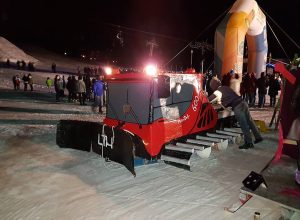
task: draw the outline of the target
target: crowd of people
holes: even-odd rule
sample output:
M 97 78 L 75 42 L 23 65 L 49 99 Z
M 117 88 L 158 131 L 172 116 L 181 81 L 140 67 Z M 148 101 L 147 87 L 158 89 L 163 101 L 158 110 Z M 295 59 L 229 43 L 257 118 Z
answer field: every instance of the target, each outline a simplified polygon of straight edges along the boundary
M 56 101 L 59 102 L 63 100 L 65 96 L 71 104 L 71 102 L 75 103 L 79 102 L 80 105 L 87 105 L 86 101 L 93 101 L 93 111 L 98 111 L 101 115 L 103 112 L 103 107 L 105 100 L 104 92 L 105 88 L 105 84 L 104 84 L 102 75 L 98 75 L 94 78 L 90 77 L 90 75 L 79 75 L 76 79 L 76 75 L 70 76 L 66 80 L 64 76 L 56 75 L 54 79 L 54 87 L 56 95 Z M 46 86 L 47 84 L 48 89 L 51 89 L 52 83 L 50 78 L 48 77 L 46 81 Z M 67 89 L 67 95 L 64 93 Z
M 26 62 L 23 60 L 17 60 L 15 64 L 11 63 L 12 62 L 8 59 L 7 58 L 5 65 L 6 68 L 9 68 L 13 66 L 14 64 L 18 70 L 24 70 L 28 69 L 28 71 L 32 71 L 33 72 L 35 71 L 35 67 L 33 62 L 29 61 L 26 65 Z
M 98 74 L 95 76 L 88 74 L 69 75 L 65 80 L 65 76 L 56 75 L 53 80 L 48 76 L 45 83 L 48 89 L 48 92 L 52 92 L 53 86 L 56 94 L 56 101 L 60 102 L 66 98 L 68 102 L 73 103 L 79 102 L 80 105 L 86 105 L 87 101 L 93 101 L 93 110 L 101 113 L 103 112 L 102 107 L 105 100 L 105 89 L 106 89 L 102 74 Z M 279 73 L 267 74 L 261 73 L 260 77 L 257 79 L 254 73 L 245 73 L 240 80 L 240 76 L 232 70 L 222 77 L 221 84 L 230 88 L 247 103 L 249 107 L 254 107 L 256 104 L 256 99 L 258 95 L 258 99 L 257 106 L 260 108 L 265 106 L 266 100 L 266 95 L 270 95 L 270 106 L 274 108 L 276 101 L 276 97 L 280 89 L 280 83 L 281 79 Z M 15 91 L 20 89 L 21 80 L 23 81 L 24 87 L 24 91 L 28 90 L 33 91 L 33 78 L 31 74 L 24 74 L 21 78 L 18 74 L 13 76 L 12 80 Z M 205 79 L 206 90 L 209 97 L 213 93 L 209 85 L 212 77 L 207 75 Z
M 13 87 L 14 85 L 14 90 L 20 90 L 20 88 L 21 80 L 23 81 L 24 89 L 24 91 L 27 91 L 28 90 L 28 86 L 30 87 L 30 91 L 33 91 L 33 78 L 31 74 L 31 73 L 27 74 L 24 74 L 21 79 L 21 77 L 17 74 L 12 77 Z
M 280 88 L 280 77 L 274 73 L 266 76 L 264 72 L 261 73 L 259 78 L 257 79 L 254 73 L 247 73 L 242 76 L 242 80 L 239 75 L 232 70 L 224 75 L 220 81 L 217 77 L 209 77 L 206 88 L 208 89 L 208 98 L 211 103 L 217 103 L 224 108 L 231 107 L 232 110 L 236 119 L 239 124 L 244 135 L 244 144 L 238 147 L 241 149 L 247 149 L 254 148 L 254 144 L 260 143 L 263 139 L 249 111 L 249 106 L 254 108 L 257 92 L 258 94 L 258 107 L 260 108 L 265 106 L 265 97 L 267 93 L 270 97 L 270 106 L 274 108 L 276 101 L 276 97 Z M 255 139 L 253 142 L 252 138 L 252 133 Z
M 106 87 L 103 81 L 103 75 L 96 75 L 96 77 L 92 77 L 88 74 L 74 76 L 76 75 L 69 76 L 66 80 L 64 75 L 55 75 L 53 80 L 48 76 L 45 83 L 49 93 L 53 93 L 52 92 L 54 86 L 56 102 L 61 102 L 66 98 L 68 102 L 73 103 L 78 103 L 78 101 L 80 105 L 87 105 L 85 101 L 92 101 L 92 110 L 101 114 L 103 113 L 103 106 L 106 100 L 105 97 L 106 91 L 105 93 Z M 33 91 L 34 87 L 32 74 L 30 73 L 28 74 L 24 74 L 21 78 L 18 73 L 12 77 L 12 79 L 14 90 L 21 90 L 21 82 L 23 83 L 23 87 L 24 91 L 28 90 Z
M 276 103 L 276 97 L 278 96 L 280 88 L 281 78 L 279 73 L 267 74 L 266 75 L 263 71 L 257 80 L 255 73 L 244 73 L 241 80 L 239 75 L 232 70 L 223 76 L 221 82 L 223 86 L 227 86 L 229 87 L 245 100 L 249 107 L 255 107 L 257 103 L 257 108 L 261 108 L 266 106 L 266 95 L 268 95 L 270 99 L 270 107 L 274 107 Z M 210 80 L 212 79 L 212 76 L 206 76 L 206 90 L 209 96 L 213 93 L 209 87 Z M 257 96 L 259 101 L 256 103 Z

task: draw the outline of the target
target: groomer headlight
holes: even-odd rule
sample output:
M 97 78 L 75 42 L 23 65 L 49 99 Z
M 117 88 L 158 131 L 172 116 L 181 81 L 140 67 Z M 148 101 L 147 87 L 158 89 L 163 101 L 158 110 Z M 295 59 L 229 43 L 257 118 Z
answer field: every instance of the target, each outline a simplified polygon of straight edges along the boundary
M 145 71 L 147 75 L 152 76 L 156 76 L 157 74 L 157 68 L 153 65 L 148 65 L 145 67 Z
M 105 66 L 104 71 L 106 75 L 111 75 L 112 73 L 112 68 L 110 67 L 106 67 Z

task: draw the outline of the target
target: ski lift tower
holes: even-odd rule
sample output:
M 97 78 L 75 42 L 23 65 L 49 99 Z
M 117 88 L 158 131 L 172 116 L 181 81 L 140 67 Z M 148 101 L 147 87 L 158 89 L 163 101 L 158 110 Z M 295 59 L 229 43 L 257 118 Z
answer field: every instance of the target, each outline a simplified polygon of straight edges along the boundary
M 202 60 L 201 61 L 201 71 L 203 74 L 204 68 L 204 55 L 205 51 L 209 51 L 213 50 L 213 48 L 209 43 L 205 42 L 195 42 L 190 44 L 190 47 L 194 49 L 201 49 Z
M 154 38 L 150 41 L 147 41 L 147 44 L 145 45 L 149 46 L 150 51 L 149 52 L 149 57 L 152 57 L 153 55 L 154 48 L 158 47 L 158 45 L 155 39 Z

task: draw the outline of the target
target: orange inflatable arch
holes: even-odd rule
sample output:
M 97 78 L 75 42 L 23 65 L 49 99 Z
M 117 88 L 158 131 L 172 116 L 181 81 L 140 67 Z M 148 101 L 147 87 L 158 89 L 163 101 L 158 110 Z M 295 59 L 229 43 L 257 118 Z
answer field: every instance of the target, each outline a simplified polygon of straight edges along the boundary
M 247 71 L 256 73 L 256 78 L 260 77 L 260 73 L 265 71 L 266 65 L 268 49 L 266 27 L 266 17 L 259 7 L 256 1 L 252 0 L 237 0 L 223 20 L 218 26 L 215 33 L 215 71 L 220 79 L 221 77 L 232 69 L 241 76 L 243 69 L 245 39 L 247 40 L 248 56 L 248 67 Z

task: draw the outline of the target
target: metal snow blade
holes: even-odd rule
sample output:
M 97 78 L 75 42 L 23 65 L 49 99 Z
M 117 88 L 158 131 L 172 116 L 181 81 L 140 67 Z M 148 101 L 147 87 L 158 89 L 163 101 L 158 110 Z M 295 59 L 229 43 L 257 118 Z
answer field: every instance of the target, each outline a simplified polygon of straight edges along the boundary
M 56 141 L 57 145 L 62 148 L 69 148 L 86 151 L 92 151 L 98 154 L 107 160 L 114 161 L 124 165 L 135 177 L 134 165 L 133 144 L 130 134 L 123 130 L 113 127 L 111 127 L 101 123 L 71 120 L 60 120 L 57 126 L 57 130 Z

